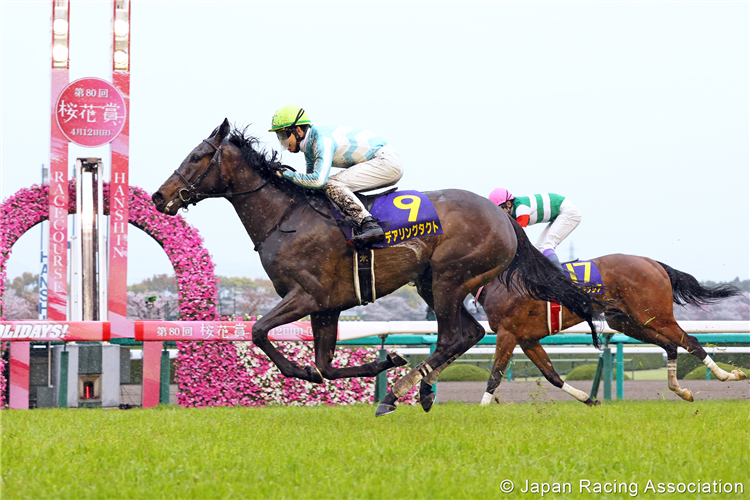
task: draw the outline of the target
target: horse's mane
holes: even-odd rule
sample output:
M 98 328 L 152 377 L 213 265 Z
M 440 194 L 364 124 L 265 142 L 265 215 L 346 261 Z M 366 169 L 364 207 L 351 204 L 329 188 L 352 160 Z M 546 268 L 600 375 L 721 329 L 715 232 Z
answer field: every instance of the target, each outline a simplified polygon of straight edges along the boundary
M 247 133 L 248 125 L 241 129 L 233 125 L 230 135 L 229 142 L 239 148 L 243 159 L 247 164 L 273 185 L 287 192 L 298 192 L 310 191 L 287 180 L 276 176 L 274 172 L 284 167 L 292 169 L 280 162 L 280 154 L 275 151 L 269 152 L 262 148 L 260 139 Z
M 241 129 L 233 126 L 230 137 L 228 141 L 240 149 L 243 160 L 252 168 L 260 173 L 264 178 L 268 178 L 272 176 L 273 172 L 281 167 L 279 152 L 273 151 L 269 152 L 261 147 L 261 142 L 257 137 L 250 135 L 247 131 L 248 126 Z

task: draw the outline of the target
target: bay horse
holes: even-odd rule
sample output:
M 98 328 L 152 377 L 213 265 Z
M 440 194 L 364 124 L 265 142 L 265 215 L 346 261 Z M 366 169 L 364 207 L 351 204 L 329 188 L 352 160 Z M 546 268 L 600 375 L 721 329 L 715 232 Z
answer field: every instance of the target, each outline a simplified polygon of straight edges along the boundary
M 681 347 L 701 360 L 720 381 L 732 381 L 746 379 L 745 374 L 739 370 L 727 372 L 718 366 L 705 351 L 695 337 L 683 331 L 673 316 L 673 304 L 701 306 L 740 294 L 740 290 L 729 285 L 703 287 L 694 277 L 650 258 L 619 254 L 612 254 L 590 260 L 599 268 L 604 286 L 601 301 L 607 303 L 607 307 L 595 304 L 611 328 L 638 340 L 662 347 L 667 352 L 668 366 L 668 388 L 685 400 L 693 401 L 692 391 L 680 387 L 676 375 L 677 348 Z M 585 393 L 565 383 L 555 371 L 539 340 L 549 335 L 546 302 L 523 296 L 497 279 L 480 292 L 478 299 L 484 308 L 491 328 L 497 335 L 495 356 L 492 369 L 481 405 L 488 405 L 494 399 L 500 403 L 499 386 L 517 343 L 549 382 L 587 405 L 597 404 Z M 576 325 L 583 320 L 564 308 L 560 330 Z
M 288 167 L 281 164 L 276 153 L 269 154 L 259 148 L 259 140 L 231 126 L 226 120 L 193 149 L 175 171 L 152 196 L 156 209 L 170 215 L 206 198 L 223 197 L 232 204 L 259 254 L 263 266 L 282 301 L 253 325 L 252 339 L 269 357 L 285 377 L 294 377 L 315 383 L 346 377 L 374 376 L 386 369 L 406 364 L 406 359 L 391 353 L 387 359 L 353 367 L 334 368 L 331 363 L 337 339 L 339 313 L 358 304 L 354 288 L 353 253 L 338 224 L 330 215 L 330 207 L 323 211 L 310 201 L 325 195 L 298 186 L 278 176 L 278 170 Z M 412 281 L 420 295 L 435 312 L 438 323 L 438 340 L 435 352 L 394 384 L 376 410 L 376 416 L 394 412 L 396 400 L 421 381 L 420 400 L 424 410 L 429 411 L 434 401 L 432 386 L 445 366 L 480 340 L 486 332 L 462 305 L 466 295 L 491 281 L 504 271 L 533 296 L 557 299 L 586 319 L 595 337 L 593 301 L 535 250 L 521 228 L 489 200 L 474 193 L 458 190 L 445 190 L 425 193 L 435 206 L 444 234 L 410 240 L 374 251 L 375 296 L 384 296 Z M 268 339 L 268 332 L 275 327 L 307 317 L 311 317 L 316 365 L 302 368 L 285 358 Z

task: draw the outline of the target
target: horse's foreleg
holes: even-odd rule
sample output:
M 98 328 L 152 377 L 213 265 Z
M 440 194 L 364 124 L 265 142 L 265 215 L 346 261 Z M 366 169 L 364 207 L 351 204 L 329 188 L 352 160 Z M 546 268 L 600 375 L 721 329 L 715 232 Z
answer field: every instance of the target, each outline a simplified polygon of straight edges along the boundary
M 561 389 L 572 396 L 576 399 L 590 406 L 598 404 L 590 398 L 588 394 L 573 387 L 563 381 L 554 369 L 550 359 L 538 341 L 531 341 L 529 342 L 522 342 L 521 346 L 527 356 L 537 367 L 548 381 L 556 387 Z
M 302 368 L 290 361 L 280 352 L 275 348 L 268 338 L 268 332 L 275 327 L 300 319 L 316 309 L 315 303 L 309 295 L 295 291 L 286 295 L 282 301 L 253 325 L 252 340 L 274 363 L 284 376 L 297 378 L 316 383 L 323 383 L 324 379 L 317 367 L 313 366 Z
M 515 347 L 517 343 L 516 337 L 506 330 L 500 327 L 497 334 L 495 357 L 490 376 L 488 379 L 486 390 L 481 401 L 481 406 L 486 406 L 490 404 L 494 394 L 496 402 L 500 402 L 498 398 L 499 394 L 499 387 L 506 371 Z
M 333 367 L 331 363 L 334 355 L 337 340 L 339 311 L 327 311 L 311 314 L 311 320 L 314 338 L 316 365 L 323 377 L 330 380 L 342 378 L 361 377 L 373 377 L 390 368 L 407 364 L 407 360 L 397 353 L 393 352 L 388 354 L 384 361 L 375 361 L 358 366 L 338 368 Z

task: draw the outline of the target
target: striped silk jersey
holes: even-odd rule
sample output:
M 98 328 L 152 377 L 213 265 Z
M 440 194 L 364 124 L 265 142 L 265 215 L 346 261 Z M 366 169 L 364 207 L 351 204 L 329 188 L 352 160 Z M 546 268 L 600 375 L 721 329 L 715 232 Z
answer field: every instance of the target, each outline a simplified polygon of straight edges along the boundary
M 338 127 L 318 127 L 314 126 L 309 129 L 306 139 L 300 144 L 305 156 L 307 169 L 306 174 L 301 174 L 288 170 L 284 170 L 284 177 L 301 186 L 312 188 L 322 188 L 326 184 L 332 167 L 345 168 L 370 160 L 377 151 L 388 143 L 373 133 L 365 130 L 342 126 Z
M 524 197 L 515 197 L 512 201 L 511 215 L 516 218 L 520 225 L 524 227 L 538 223 L 550 222 L 557 218 L 560 212 L 560 207 L 565 197 L 554 193 L 545 193 Z

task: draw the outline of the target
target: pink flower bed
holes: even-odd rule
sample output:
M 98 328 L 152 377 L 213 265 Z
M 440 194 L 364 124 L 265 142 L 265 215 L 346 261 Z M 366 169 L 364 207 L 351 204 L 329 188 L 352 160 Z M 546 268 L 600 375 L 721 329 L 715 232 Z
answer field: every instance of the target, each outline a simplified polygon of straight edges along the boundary
M 297 379 L 284 377 L 266 355 L 251 342 L 181 342 L 179 359 L 183 356 L 191 360 L 189 364 L 180 362 L 175 370 L 179 385 L 178 401 L 181 406 L 264 406 L 268 404 L 307 406 L 322 404 L 336 405 L 373 402 L 375 386 L 373 378 L 355 378 L 327 381 L 323 384 L 315 384 Z M 336 367 L 360 365 L 377 359 L 377 349 L 372 347 L 360 348 L 337 347 L 332 365 Z M 276 346 L 287 358 L 301 366 L 314 365 L 314 354 L 312 342 L 276 342 Z M 404 367 L 388 370 L 389 386 L 406 373 Z M 416 388 L 400 401 L 409 404 L 416 404 Z
M 325 404 L 347 404 L 373 401 L 374 379 L 341 379 L 320 385 L 283 377 L 262 351 L 248 342 L 178 342 L 179 353 L 177 358 L 176 381 L 179 386 L 178 401 L 183 406 L 265 405 L 269 403 L 302 405 Z M 129 222 L 154 238 L 165 250 L 174 268 L 179 294 L 179 304 L 182 320 L 217 320 L 217 281 L 213 274 L 214 265 L 199 233 L 180 216 L 167 216 L 156 211 L 147 192 L 137 187 L 130 187 Z M 27 231 L 49 217 L 48 185 L 33 185 L 14 194 L 0 205 L 0 319 L 4 319 L 2 298 L 6 287 L 5 267 L 13 244 Z M 376 348 L 353 349 L 338 347 L 333 366 L 359 365 L 377 359 Z M 311 343 L 279 342 L 279 349 L 301 366 L 315 364 Z M 3 376 L 5 361 L 0 357 L 0 408 L 6 407 L 5 392 L 7 382 Z M 69 182 L 69 213 L 75 213 L 75 183 Z M 390 370 L 388 376 L 389 385 L 405 373 L 404 368 Z M 109 185 L 104 185 L 105 213 L 108 213 Z M 414 403 L 416 392 L 414 388 L 403 402 Z M 1 342 L 0 355 L 6 351 L 8 342 Z

